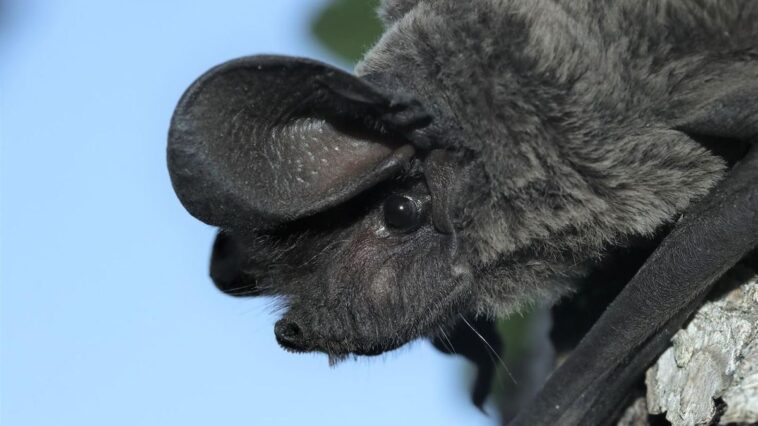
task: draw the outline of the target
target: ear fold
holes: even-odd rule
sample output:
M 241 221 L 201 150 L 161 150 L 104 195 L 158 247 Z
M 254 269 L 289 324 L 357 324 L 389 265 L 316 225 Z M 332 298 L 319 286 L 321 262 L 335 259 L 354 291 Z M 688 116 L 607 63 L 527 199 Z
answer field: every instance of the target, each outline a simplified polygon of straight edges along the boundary
M 254 296 L 259 294 L 254 277 L 243 272 L 243 257 L 241 252 L 241 248 L 235 238 L 224 231 L 220 231 L 217 235 L 213 246 L 210 267 L 210 275 L 214 283 L 218 289 L 227 294 L 234 296 Z
M 455 231 L 453 220 L 452 205 L 452 198 L 456 190 L 456 181 L 458 177 L 458 164 L 453 155 L 449 152 L 440 149 L 431 151 L 425 160 L 424 165 L 424 172 L 427 184 L 432 197 L 432 221 L 436 229 L 441 232 L 447 234 L 453 234 Z
M 402 125 L 407 126 L 409 111 L 420 120 L 428 118 L 418 104 L 388 96 L 359 78 L 316 61 L 274 56 L 254 56 L 231 61 L 212 69 L 191 85 L 178 104 L 171 122 L 168 147 L 169 170 L 175 191 L 186 209 L 197 218 L 209 224 L 227 227 L 266 227 L 312 214 L 339 203 L 397 173 L 414 154 L 414 149 L 400 137 L 391 138 L 371 129 L 379 127 L 393 131 L 392 116 L 403 116 Z

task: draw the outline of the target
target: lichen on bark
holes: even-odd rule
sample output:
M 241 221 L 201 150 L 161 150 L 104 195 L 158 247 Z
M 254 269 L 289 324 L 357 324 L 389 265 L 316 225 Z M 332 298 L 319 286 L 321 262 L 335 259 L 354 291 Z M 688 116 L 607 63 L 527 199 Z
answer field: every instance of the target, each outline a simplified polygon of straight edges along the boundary
M 647 414 L 663 414 L 673 426 L 721 424 L 758 424 L 758 276 L 754 270 L 739 266 L 725 276 L 717 286 L 716 294 L 700 308 L 688 324 L 672 338 L 672 344 L 646 373 L 647 398 L 638 400 L 627 410 L 619 425 L 647 425 Z

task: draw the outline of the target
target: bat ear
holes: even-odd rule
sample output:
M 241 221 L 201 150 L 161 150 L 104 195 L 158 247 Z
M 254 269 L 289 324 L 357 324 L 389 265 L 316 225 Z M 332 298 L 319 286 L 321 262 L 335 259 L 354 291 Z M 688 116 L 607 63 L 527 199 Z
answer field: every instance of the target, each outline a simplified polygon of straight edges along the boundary
M 401 135 L 403 129 L 428 119 L 418 103 L 386 95 L 367 82 L 353 75 L 321 63 L 304 59 L 273 56 L 254 56 L 234 60 L 213 68 L 193 83 L 180 100 L 172 118 L 167 151 L 169 170 L 175 192 L 187 210 L 202 222 L 223 227 L 267 227 L 315 213 L 343 201 L 389 177 L 402 168 L 414 154 L 414 148 L 406 143 Z
M 220 231 L 217 235 L 213 246 L 210 265 L 210 275 L 214 283 L 218 289 L 227 294 L 234 296 L 254 296 L 259 294 L 254 277 L 243 272 L 243 257 L 241 252 L 241 248 L 234 237 L 224 231 Z

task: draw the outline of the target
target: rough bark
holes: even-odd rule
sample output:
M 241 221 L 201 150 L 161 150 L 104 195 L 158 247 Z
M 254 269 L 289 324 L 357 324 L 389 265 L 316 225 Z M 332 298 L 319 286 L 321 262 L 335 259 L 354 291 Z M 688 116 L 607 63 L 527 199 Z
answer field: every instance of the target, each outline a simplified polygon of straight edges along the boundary
M 716 296 L 702 306 L 688 324 L 673 337 L 671 346 L 646 373 L 647 397 L 639 399 L 632 404 L 619 422 L 620 426 L 640 426 L 649 424 L 649 414 L 665 415 L 666 419 L 674 426 L 721 424 L 758 424 L 758 277 L 753 270 L 738 266 L 721 280 Z

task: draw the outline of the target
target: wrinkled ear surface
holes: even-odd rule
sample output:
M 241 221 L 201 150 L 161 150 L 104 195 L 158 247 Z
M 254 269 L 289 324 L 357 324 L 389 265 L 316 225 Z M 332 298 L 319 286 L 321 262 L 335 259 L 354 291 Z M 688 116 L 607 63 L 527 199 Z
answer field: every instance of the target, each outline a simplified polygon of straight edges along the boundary
M 387 96 L 361 78 L 315 61 L 277 56 L 252 56 L 231 61 L 210 70 L 191 85 L 179 102 L 171 122 L 167 152 L 170 175 L 174 189 L 184 206 L 192 215 L 209 224 L 225 227 L 267 227 L 309 215 L 344 201 L 398 172 L 414 154 L 414 148 L 400 137 L 392 137 L 393 117 L 403 117 L 398 125 L 413 126 L 415 121 L 427 119 L 420 105 L 397 96 Z

